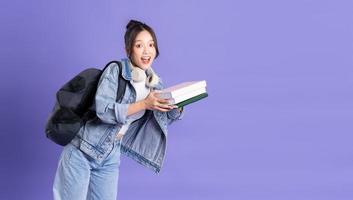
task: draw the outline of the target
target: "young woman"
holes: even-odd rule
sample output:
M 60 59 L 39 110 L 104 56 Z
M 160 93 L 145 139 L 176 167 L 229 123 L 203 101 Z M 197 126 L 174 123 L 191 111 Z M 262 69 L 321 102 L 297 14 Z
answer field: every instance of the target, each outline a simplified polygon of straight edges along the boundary
M 121 61 L 121 73 L 117 64 L 113 63 L 105 69 L 99 81 L 95 98 L 96 112 L 97 117 L 88 121 L 80 130 L 76 137 L 64 148 L 60 158 L 53 186 L 54 199 L 69 200 L 94 199 L 115 200 L 117 196 L 120 155 L 122 153 L 143 165 L 158 173 L 162 166 L 166 148 L 167 125 L 182 118 L 183 109 L 168 105 L 168 100 L 158 98 L 157 90 L 163 89 L 161 80 L 151 67 L 154 60 L 159 54 L 156 36 L 151 27 L 138 21 L 132 20 L 127 24 L 125 36 L 125 47 L 128 58 Z M 119 73 L 127 82 L 125 92 L 121 102 L 116 102 L 116 97 L 119 81 Z

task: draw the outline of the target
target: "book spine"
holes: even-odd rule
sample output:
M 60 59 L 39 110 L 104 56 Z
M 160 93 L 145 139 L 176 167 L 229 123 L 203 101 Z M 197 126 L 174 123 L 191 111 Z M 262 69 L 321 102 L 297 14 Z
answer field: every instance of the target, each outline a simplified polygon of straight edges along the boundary
M 181 102 L 177 104 L 174 104 L 179 108 L 187 105 L 193 103 L 202 99 L 208 97 L 208 93 L 205 93 L 201 94 L 197 96 L 191 98 L 187 100 Z

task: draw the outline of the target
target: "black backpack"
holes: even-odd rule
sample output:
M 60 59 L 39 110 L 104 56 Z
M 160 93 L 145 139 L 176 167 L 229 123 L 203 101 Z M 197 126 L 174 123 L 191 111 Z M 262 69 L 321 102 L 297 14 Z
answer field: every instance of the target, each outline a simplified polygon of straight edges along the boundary
M 59 89 L 56 94 L 56 101 L 52 112 L 46 124 L 45 131 L 47 138 L 60 145 L 64 146 L 70 142 L 75 137 L 79 130 L 85 123 L 88 120 L 96 117 L 95 106 L 94 101 L 99 79 L 105 69 L 112 64 L 117 64 L 119 67 L 119 84 L 116 101 L 118 102 L 122 99 L 126 86 L 126 82 L 122 77 L 121 73 L 122 69 L 121 63 L 117 61 L 111 61 L 102 69 L 90 68 L 81 72 Z

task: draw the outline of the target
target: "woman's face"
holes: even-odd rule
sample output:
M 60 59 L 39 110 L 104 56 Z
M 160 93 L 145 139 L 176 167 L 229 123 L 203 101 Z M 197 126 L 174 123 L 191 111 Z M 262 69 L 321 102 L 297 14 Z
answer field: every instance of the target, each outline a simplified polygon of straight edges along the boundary
M 153 39 L 151 35 L 148 31 L 144 30 L 139 33 L 136 37 L 134 41 L 134 45 L 133 45 L 131 58 L 133 63 L 139 67 L 144 70 L 148 69 L 152 64 L 156 55 L 156 50 L 155 48 Z

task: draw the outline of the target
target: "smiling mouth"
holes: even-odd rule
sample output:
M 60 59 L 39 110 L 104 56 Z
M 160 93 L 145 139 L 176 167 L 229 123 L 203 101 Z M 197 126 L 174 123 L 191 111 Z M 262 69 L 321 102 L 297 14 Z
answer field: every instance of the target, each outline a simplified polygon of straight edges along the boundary
M 150 62 L 151 58 L 150 56 L 143 56 L 145 57 L 141 57 L 141 60 L 143 64 L 148 64 Z

